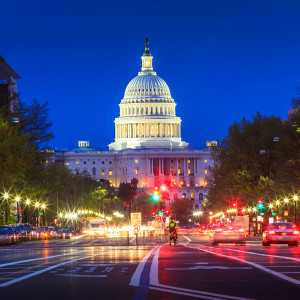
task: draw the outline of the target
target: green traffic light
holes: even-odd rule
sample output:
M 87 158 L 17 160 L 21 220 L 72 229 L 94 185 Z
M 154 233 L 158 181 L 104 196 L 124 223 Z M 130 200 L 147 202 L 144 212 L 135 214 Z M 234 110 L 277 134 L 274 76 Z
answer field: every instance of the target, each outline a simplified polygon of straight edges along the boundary
M 159 198 L 159 196 L 157 195 L 153 195 L 153 198 L 156 202 Z
M 160 216 L 164 214 L 160 211 L 159 213 L 158 211 L 158 215 L 160 215 Z

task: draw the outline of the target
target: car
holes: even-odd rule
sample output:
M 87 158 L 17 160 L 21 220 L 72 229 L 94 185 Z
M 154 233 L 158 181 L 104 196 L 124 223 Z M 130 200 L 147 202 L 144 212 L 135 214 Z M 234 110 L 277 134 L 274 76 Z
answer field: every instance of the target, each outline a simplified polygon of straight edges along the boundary
M 224 225 L 226 226 L 219 227 L 213 230 L 210 236 L 212 246 L 213 245 L 217 245 L 220 243 L 234 243 L 242 245 L 246 245 L 246 233 L 244 229 L 242 227 L 234 225 Z
M 70 231 L 66 229 L 64 229 L 62 230 L 63 236 L 63 238 L 68 239 L 70 239 L 72 235 Z
M 55 231 L 55 227 L 54 226 L 50 226 L 49 229 L 49 233 L 51 238 L 56 239 L 57 239 L 57 232 Z
M 272 244 L 288 244 L 288 246 L 298 246 L 299 240 L 300 238 L 299 231 L 294 223 L 288 222 L 278 221 L 280 222 L 274 222 L 268 225 L 264 232 L 263 233 L 263 238 L 262 245 L 264 246 L 268 246 Z
M 16 243 L 17 242 L 17 238 L 14 232 L 12 227 L 10 226 L 0 226 L 0 244 L 10 244 L 12 245 Z

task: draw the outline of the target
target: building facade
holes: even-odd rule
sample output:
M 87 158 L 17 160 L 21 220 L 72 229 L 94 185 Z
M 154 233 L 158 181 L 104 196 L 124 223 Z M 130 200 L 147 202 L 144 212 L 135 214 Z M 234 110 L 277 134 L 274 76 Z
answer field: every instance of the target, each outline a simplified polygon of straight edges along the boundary
M 56 152 L 56 160 L 62 162 L 73 171 L 89 175 L 96 180 L 105 179 L 110 181 L 112 185 L 117 187 L 123 182 L 130 182 L 133 177 L 138 179 L 139 190 L 150 191 L 156 186 L 167 185 L 170 201 L 180 197 L 185 197 L 192 200 L 196 209 L 200 207 L 208 192 L 209 168 L 213 163 L 210 154 L 210 146 L 202 149 L 188 149 L 188 143 L 181 140 L 181 118 L 176 116 L 176 104 L 165 81 L 153 72 L 152 59 L 146 38 L 145 51 L 142 57 L 142 67 L 138 75 L 130 81 L 126 88 L 124 96 L 119 105 L 120 109 L 120 116 L 115 119 L 115 140 L 109 146 L 109 151 L 100 151 L 90 146 L 88 141 L 78 141 L 78 147 L 70 151 Z

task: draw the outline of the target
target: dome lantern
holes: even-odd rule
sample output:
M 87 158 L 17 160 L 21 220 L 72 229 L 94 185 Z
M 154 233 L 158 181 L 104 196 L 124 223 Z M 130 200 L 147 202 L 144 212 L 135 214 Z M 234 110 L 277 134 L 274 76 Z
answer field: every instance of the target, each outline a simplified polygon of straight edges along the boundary
M 153 56 L 151 56 L 151 54 L 149 50 L 149 41 L 148 37 L 146 37 L 145 44 L 145 51 L 142 57 L 141 56 L 142 62 L 142 68 L 140 73 L 139 71 L 139 75 L 144 75 L 149 74 L 156 75 L 156 74 L 153 70 L 152 62 Z

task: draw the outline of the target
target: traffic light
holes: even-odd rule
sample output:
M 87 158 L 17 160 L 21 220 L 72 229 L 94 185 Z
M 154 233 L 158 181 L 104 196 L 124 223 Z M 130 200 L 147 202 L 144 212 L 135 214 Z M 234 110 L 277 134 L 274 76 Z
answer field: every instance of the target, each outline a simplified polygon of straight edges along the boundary
M 170 214 L 169 210 L 166 210 L 165 212 L 165 216 L 169 216 Z
M 54 224 L 57 225 L 57 219 L 54 219 Z
M 152 217 L 155 218 L 155 212 L 153 210 L 152 215 Z
M 258 205 L 257 206 L 259 210 L 260 210 L 264 209 L 263 200 L 262 199 L 258 199 Z
M 162 210 L 161 212 L 160 210 L 158 213 L 159 216 L 162 216 L 163 214 Z
M 126 211 L 126 205 L 127 207 L 126 203 L 127 204 L 125 200 L 124 202 L 124 211 Z

